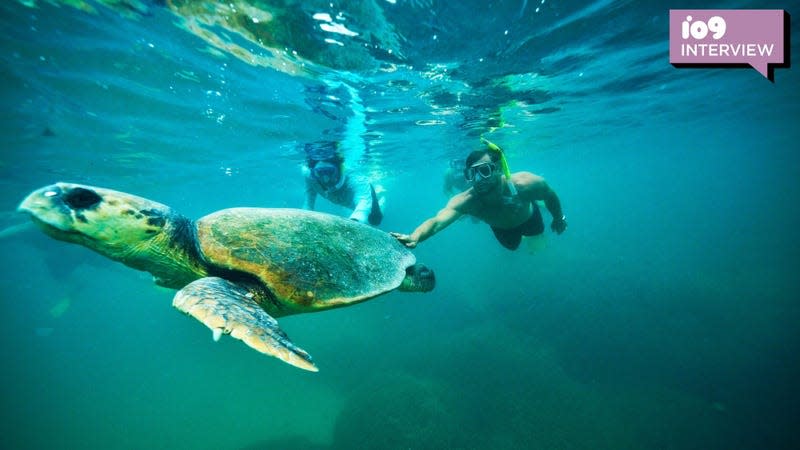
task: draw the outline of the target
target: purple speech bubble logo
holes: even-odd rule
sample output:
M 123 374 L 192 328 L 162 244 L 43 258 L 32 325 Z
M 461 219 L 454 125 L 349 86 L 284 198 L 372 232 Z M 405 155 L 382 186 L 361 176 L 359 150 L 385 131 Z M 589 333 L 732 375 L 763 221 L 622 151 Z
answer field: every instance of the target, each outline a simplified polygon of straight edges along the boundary
M 784 64 L 785 10 L 670 10 L 669 40 L 670 46 L 670 63 L 678 67 L 685 65 L 733 65 L 746 64 L 754 68 L 766 78 L 771 79 L 769 64 Z

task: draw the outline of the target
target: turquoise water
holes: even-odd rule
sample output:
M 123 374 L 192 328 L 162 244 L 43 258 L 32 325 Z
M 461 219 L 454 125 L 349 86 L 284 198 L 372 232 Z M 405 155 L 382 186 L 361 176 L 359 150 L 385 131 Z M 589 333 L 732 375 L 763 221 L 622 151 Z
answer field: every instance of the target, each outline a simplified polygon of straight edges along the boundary
M 797 278 L 800 243 L 799 89 L 797 68 L 775 69 L 774 84 L 751 69 L 676 69 L 667 62 L 667 8 L 658 2 L 431 1 L 299 2 L 168 2 L 131 0 L 107 3 L 27 0 L 0 4 L 3 119 L 0 123 L 0 293 L 2 370 L 0 448 L 444 449 L 797 448 L 800 298 Z M 542 174 L 559 194 L 571 227 L 563 234 L 525 242 L 516 253 L 501 248 L 486 225 L 463 220 L 415 249 L 416 258 L 436 270 L 438 287 L 429 294 L 392 293 L 353 307 L 280 319 L 283 329 L 314 358 L 321 372 L 309 373 L 264 356 L 225 336 L 216 344 L 205 327 L 169 306 L 175 292 L 155 287 L 150 276 L 29 229 L 14 208 L 29 191 L 56 181 L 80 182 L 134 193 L 169 205 L 193 218 L 231 206 L 296 207 L 302 204 L 304 143 L 335 140 L 344 142 L 349 165 L 379 177 L 388 190 L 383 230 L 408 232 L 443 206 L 442 175 L 450 160 L 478 147 L 481 133 L 506 148 L 511 168 Z M 674 4 L 675 8 L 784 8 L 796 15 L 799 3 L 733 2 Z M 321 24 L 341 23 L 358 36 L 323 31 Z M 318 199 L 320 209 L 337 215 L 349 212 Z

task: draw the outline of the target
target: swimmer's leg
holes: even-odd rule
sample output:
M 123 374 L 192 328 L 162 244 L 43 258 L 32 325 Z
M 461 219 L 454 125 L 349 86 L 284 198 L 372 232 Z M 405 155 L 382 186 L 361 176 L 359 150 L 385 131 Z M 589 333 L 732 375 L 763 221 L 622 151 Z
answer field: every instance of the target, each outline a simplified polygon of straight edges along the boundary
M 370 189 L 372 200 L 371 210 L 368 218 L 368 222 L 372 225 L 376 226 L 380 224 L 383 218 L 382 208 L 382 204 L 384 199 L 379 197 L 374 186 L 370 183 Z M 381 188 L 381 193 L 383 193 L 383 189 Z

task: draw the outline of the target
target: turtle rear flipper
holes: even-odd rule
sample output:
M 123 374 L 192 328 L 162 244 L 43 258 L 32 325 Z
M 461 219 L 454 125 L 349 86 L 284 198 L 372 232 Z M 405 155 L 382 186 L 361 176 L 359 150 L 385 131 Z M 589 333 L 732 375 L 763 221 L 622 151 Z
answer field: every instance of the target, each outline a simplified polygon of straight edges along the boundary
M 418 263 L 408 267 L 406 270 L 406 276 L 402 282 L 398 289 L 402 291 L 423 292 L 431 291 L 435 286 L 435 276 L 433 271 L 423 264 Z
M 311 371 L 318 371 L 309 354 L 295 345 L 281 329 L 277 321 L 264 311 L 253 298 L 252 293 L 244 287 L 218 277 L 205 277 L 190 283 L 176 294 L 173 300 L 173 306 L 199 320 L 212 330 L 216 341 L 221 334 L 228 334 L 243 341 L 252 348 L 262 353 L 276 357 L 299 368 Z

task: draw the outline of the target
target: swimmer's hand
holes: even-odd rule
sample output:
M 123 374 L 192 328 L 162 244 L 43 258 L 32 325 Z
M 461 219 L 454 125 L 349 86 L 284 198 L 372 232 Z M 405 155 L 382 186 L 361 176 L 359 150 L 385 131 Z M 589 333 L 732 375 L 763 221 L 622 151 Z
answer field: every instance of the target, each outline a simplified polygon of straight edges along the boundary
M 395 238 L 401 243 L 408 248 L 413 248 L 417 246 L 418 241 L 409 235 L 393 232 L 388 233 Z
M 567 227 L 567 223 L 566 218 L 563 214 L 560 218 L 554 218 L 551 224 L 551 229 L 559 235 L 563 233 Z

